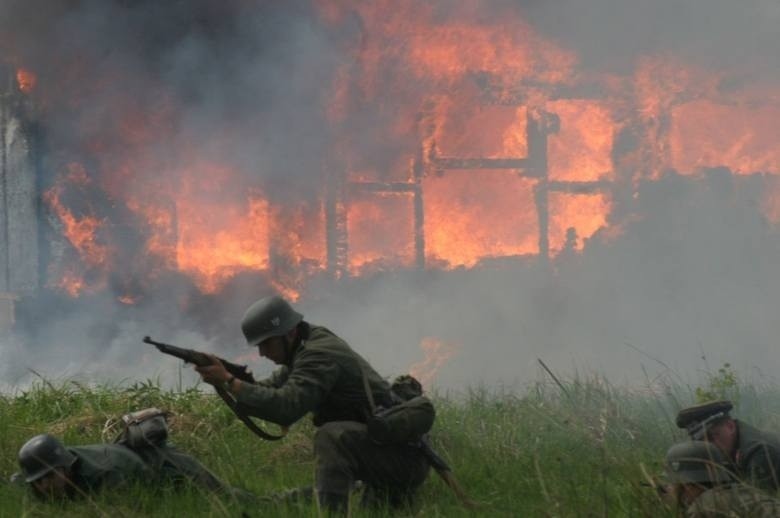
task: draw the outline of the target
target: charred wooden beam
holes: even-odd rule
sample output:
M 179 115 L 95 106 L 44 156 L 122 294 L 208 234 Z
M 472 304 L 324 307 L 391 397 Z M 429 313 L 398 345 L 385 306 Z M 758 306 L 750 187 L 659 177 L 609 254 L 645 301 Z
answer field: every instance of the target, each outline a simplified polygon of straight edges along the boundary
M 548 181 L 548 190 L 552 192 L 568 193 L 573 194 L 594 194 L 606 191 L 611 189 L 611 183 L 606 181 L 594 181 L 590 182 L 584 181 Z
M 425 245 L 424 222 L 424 204 L 422 182 L 424 175 L 424 167 L 421 149 L 412 166 L 412 174 L 416 188 L 413 199 L 414 217 L 414 229 L 415 259 L 416 267 L 420 270 L 424 270 L 425 266 Z
M 453 169 L 526 169 L 529 165 L 529 158 L 464 158 L 442 157 L 434 157 L 431 162 L 433 167 L 440 170 Z
M 565 85 L 528 80 L 518 83 L 515 88 L 508 89 L 503 85 L 495 82 L 490 78 L 485 78 L 477 82 L 481 89 L 480 101 L 488 105 L 513 106 L 525 106 L 534 101 L 535 93 L 541 91 L 545 92 L 545 98 L 551 101 L 560 100 L 602 100 L 607 97 L 619 96 L 621 92 L 615 90 L 614 86 L 598 81 L 593 81 L 586 83 L 579 83 L 572 85 Z
M 538 228 L 539 232 L 538 243 L 540 261 L 546 265 L 549 259 L 549 210 L 548 195 L 549 191 L 548 178 L 548 135 L 550 131 L 558 128 L 554 127 L 555 119 L 545 112 L 535 113 L 528 109 L 526 127 L 527 135 L 529 167 L 527 175 L 539 179 L 534 191 L 538 222 Z
M 417 184 L 408 182 L 351 182 L 349 185 L 351 190 L 352 189 L 364 192 L 381 193 L 415 193 L 419 188 Z
M 325 212 L 326 219 L 327 263 L 328 272 L 333 278 L 340 279 L 348 274 L 348 243 L 347 212 L 344 192 L 343 179 L 335 174 L 331 174 L 327 187 Z

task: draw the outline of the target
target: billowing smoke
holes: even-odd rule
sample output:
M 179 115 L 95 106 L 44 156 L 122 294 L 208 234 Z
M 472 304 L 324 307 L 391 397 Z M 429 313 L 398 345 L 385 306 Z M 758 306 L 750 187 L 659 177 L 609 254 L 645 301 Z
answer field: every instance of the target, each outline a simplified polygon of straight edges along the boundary
M 0 380 L 13 385 L 32 378 L 27 368 L 51 377 L 79 375 L 88 379 L 161 377 L 173 384 L 177 375 L 172 359 L 165 367 L 139 340 L 148 333 L 164 341 L 217 351 L 232 358 L 243 353 L 238 323 L 246 305 L 279 287 L 248 267 L 209 293 L 146 249 L 159 233 L 140 223 L 148 205 L 163 206 L 191 188 L 199 223 L 206 225 L 223 216 L 210 212 L 214 206 L 244 202 L 257 191 L 282 209 L 301 202 L 316 205 L 336 171 L 374 171 L 380 179 L 392 178 L 400 157 L 416 155 L 421 144 L 414 120 L 403 107 L 447 90 L 462 91 L 467 83 L 485 84 L 485 74 L 471 73 L 464 78 L 411 70 L 402 57 L 422 35 L 408 28 L 405 19 L 419 10 L 419 17 L 438 24 L 512 27 L 512 20 L 525 20 L 509 43 L 535 38 L 550 40 L 525 72 L 538 81 L 584 74 L 632 74 L 644 58 L 669 55 L 707 70 L 738 67 L 744 81 L 775 81 L 780 71 L 780 8 L 769 0 L 734 2 L 699 0 L 645 2 L 636 0 L 405 2 L 386 23 L 403 35 L 396 40 L 373 34 L 378 22 L 358 6 L 324 2 L 105 0 L 44 1 L 4 0 L 0 5 L 0 60 L 35 73 L 35 118 L 41 134 L 41 191 L 49 191 L 70 173 L 76 179 L 61 195 L 74 214 L 103 221 L 101 239 L 113 252 L 113 267 L 84 266 L 100 289 L 72 298 L 49 286 L 20 302 L 17 334 L 0 342 Z M 615 207 L 608 230 L 594 233 L 578 252 L 561 253 L 546 267 L 534 257 L 510 258 L 470 269 L 387 272 L 333 282 L 313 275 L 299 303 L 307 318 L 340 333 L 388 374 L 403 372 L 424 357 L 418 345 L 429 336 L 456 346 L 456 354 L 441 369 L 437 383 L 443 387 L 522 382 L 538 374 L 537 357 L 559 371 L 602 372 L 614 379 L 635 382 L 642 372 L 687 375 L 729 361 L 747 375 L 771 376 L 756 367 L 779 360 L 772 340 L 780 329 L 772 310 L 780 304 L 778 232 L 763 210 L 766 184 L 761 177 L 737 177 L 727 170 L 665 171 L 651 180 L 627 168 L 617 178 L 632 194 Z M 615 149 L 629 155 L 637 146 L 627 130 Z M 41 251 L 55 265 L 67 243 Z M 163 235 L 170 249 L 183 235 Z M 193 207 L 178 206 L 178 218 L 185 218 Z M 418 64 L 440 59 L 417 53 Z M 430 41 L 453 37 L 437 31 Z M 296 232 L 317 232 L 304 224 Z M 551 58 L 562 48 L 563 62 Z
M 740 66 L 759 77 L 777 78 L 780 71 L 780 42 L 776 29 L 780 19 L 780 6 L 771 0 L 752 0 L 736 3 L 725 0 L 661 0 L 652 2 L 609 0 L 561 0 L 545 1 L 507 0 L 507 4 L 518 5 L 533 24 L 568 48 L 576 49 L 585 65 L 598 67 L 604 70 L 630 69 L 635 66 L 637 58 L 656 53 L 673 54 L 705 66 Z

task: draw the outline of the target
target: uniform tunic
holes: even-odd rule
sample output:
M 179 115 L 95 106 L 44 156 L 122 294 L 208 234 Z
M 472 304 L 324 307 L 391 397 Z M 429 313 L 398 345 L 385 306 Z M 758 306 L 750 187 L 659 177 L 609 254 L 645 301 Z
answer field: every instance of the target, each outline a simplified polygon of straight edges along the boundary
M 369 404 L 363 382 L 363 372 L 367 377 L 376 405 L 389 404 L 389 384 L 358 354 L 343 340 L 324 327 L 311 326 L 308 337 L 295 346 L 290 364 L 279 369 L 269 378 L 254 385 L 244 384 L 237 396 L 237 401 L 246 414 L 287 427 L 311 411 L 314 425 L 319 426 L 331 421 L 353 421 L 364 422 L 370 413 Z
M 746 482 L 769 491 L 777 491 L 780 487 L 780 439 L 773 435 L 753 427 L 741 421 L 737 420 L 738 439 L 735 456 L 735 466 L 737 474 Z
M 76 446 L 67 448 L 77 459 L 72 467 L 72 481 L 78 490 L 86 493 L 100 490 L 106 488 L 115 488 L 148 482 L 151 476 L 152 472 L 138 455 L 131 450 L 124 446 L 113 444 L 94 444 L 96 445 Z

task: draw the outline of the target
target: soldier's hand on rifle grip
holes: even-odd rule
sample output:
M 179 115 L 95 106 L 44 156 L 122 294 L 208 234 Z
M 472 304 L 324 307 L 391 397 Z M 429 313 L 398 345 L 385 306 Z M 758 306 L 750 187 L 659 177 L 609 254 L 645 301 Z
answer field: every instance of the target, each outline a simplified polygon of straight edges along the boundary
M 199 367 L 195 365 L 195 370 L 199 373 L 203 381 L 214 386 L 222 386 L 231 378 L 231 374 L 227 371 L 221 361 L 216 356 L 208 354 L 209 358 L 213 361 L 211 365 Z

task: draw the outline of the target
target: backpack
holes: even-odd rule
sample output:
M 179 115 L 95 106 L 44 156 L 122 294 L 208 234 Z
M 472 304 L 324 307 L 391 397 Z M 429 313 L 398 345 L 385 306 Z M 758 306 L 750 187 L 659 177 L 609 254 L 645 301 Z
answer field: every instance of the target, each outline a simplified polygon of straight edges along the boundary
M 114 442 L 126 446 L 131 449 L 141 449 L 151 447 L 164 447 L 168 436 L 168 425 L 167 420 L 171 413 L 155 408 L 148 408 L 123 415 L 121 419 L 123 428 L 119 435 Z
M 396 378 L 390 388 L 393 404 L 388 408 L 379 406 L 374 409 L 373 413 L 367 420 L 367 432 L 370 439 L 377 444 L 391 444 L 416 443 L 431 429 L 435 419 L 435 409 L 430 399 L 423 395 L 422 387 L 418 380 L 408 374 Z

